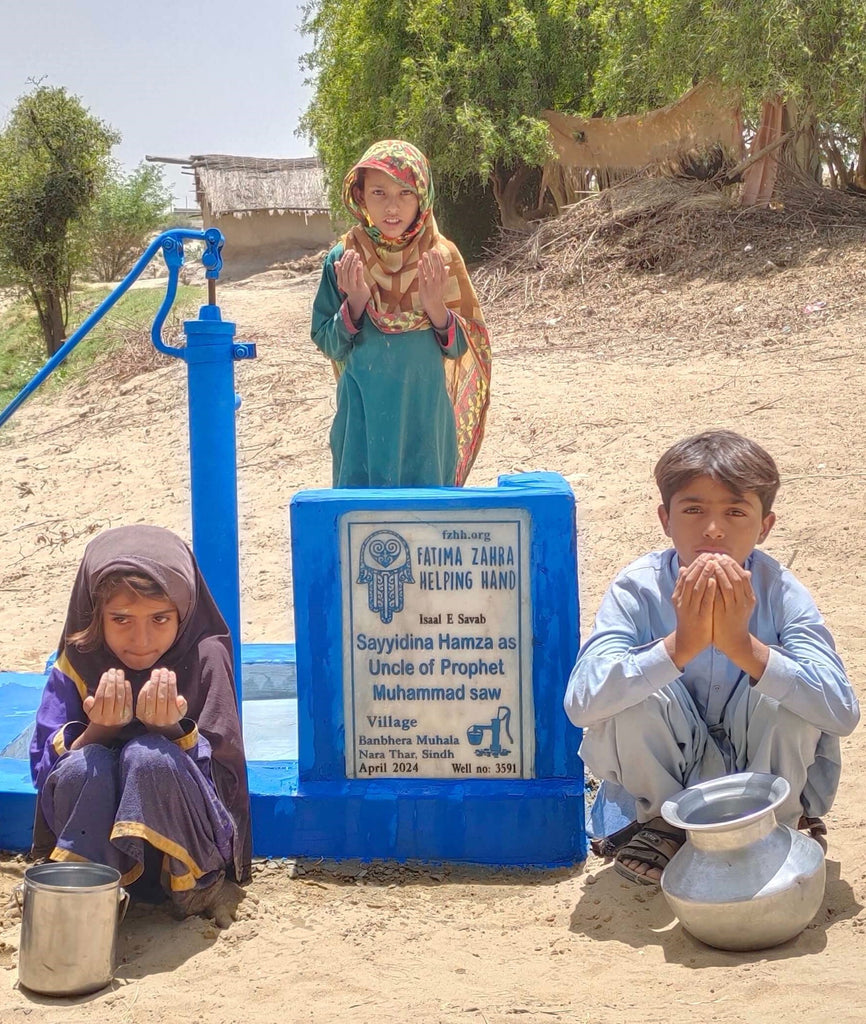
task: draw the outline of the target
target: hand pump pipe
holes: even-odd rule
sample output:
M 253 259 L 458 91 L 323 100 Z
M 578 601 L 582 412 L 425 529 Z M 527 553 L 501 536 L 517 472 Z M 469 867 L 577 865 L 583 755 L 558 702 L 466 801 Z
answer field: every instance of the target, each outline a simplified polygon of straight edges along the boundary
M 167 293 L 154 319 L 150 335 L 154 345 L 161 353 L 184 360 L 187 365 L 192 528 L 194 554 L 217 604 L 230 629 L 233 645 L 234 669 L 239 711 L 242 701 L 239 561 L 235 414 L 241 403 L 234 390 L 234 360 L 256 358 L 255 344 L 234 341 L 235 323 L 223 321 L 216 300 L 216 282 L 222 268 L 223 235 L 216 228 L 204 230 L 170 229 L 154 239 L 125 278 L 33 377 L 0 414 L 0 427 L 65 358 L 129 288 L 160 248 L 168 269 Z M 206 246 L 201 258 L 208 286 L 208 303 L 200 308 L 198 319 L 184 322 L 185 346 L 171 346 L 162 341 L 162 328 L 175 299 L 180 271 L 184 262 L 183 240 L 203 241 Z

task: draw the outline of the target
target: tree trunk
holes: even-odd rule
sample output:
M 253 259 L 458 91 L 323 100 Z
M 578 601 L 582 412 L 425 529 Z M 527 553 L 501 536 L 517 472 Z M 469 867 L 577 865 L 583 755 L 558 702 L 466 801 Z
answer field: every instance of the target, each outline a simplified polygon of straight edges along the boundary
M 845 157 L 834 139 L 830 137 L 823 143 L 824 155 L 831 188 L 843 190 L 849 186 L 851 177 Z
M 38 298 L 34 297 L 48 357 L 52 356 L 60 349 L 66 337 L 64 307 L 62 297 L 57 291 L 43 291 Z
M 866 191 L 866 119 L 864 119 L 864 125 L 859 144 L 859 151 L 853 177 L 853 184 L 859 190 Z
M 524 218 L 519 206 L 520 193 L 531 172 L 531 168 L 520 162 L 510 172 L 500 168 L 494 169 L 490 176 L 491 185 L 499 210 L 501 223 L 504 228 L 513 230 L 526 231 L 530 228 L 529 222 Z
M 749 156 L 744 163 L 742 176 L 743 186 L 740 201 L 742 206 L 765 206 L 769 204 L 778 178 L 779 164 L 777 152 L 784 138 L 783 121 L 784 100 L 778 96 L 763 102 L 761 120 L 757 133 L 751 142 Z M 737 166 L 731 176 L 739 172 L 741 168 Z
M 776 190 L 786 178 L 808 178 L 819 184 L 821 177 L 821 162 L 815 118 L 808 114 L 798 115 L 795 103 L 777 96 L 764 102 L 760 126 L 750 148 L 750 156 L 735 169 L 735 173 L 742 171 L 743 188 L 740 201 L 743 206 L 768 206 Z
M 821 183 L 821 158 L 816 119 L 808 109 L 800 111 L 795 101 L 789 99 L 783 107 L 783 130 L 792 132 L 791 141 L 782 147 L 781 157 L 786 170 L 792 170 L 796 176 L 809 178 L 817 183 Z

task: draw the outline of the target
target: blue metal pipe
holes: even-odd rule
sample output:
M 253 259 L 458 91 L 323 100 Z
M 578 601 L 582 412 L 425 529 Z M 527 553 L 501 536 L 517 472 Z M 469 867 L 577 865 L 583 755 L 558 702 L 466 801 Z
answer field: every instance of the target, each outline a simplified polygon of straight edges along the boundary
M 235 678 L 239 708 L 242 700 L 242 685 L 240 651 L 240 595 L 234 374 L 233 365 L 235 323 L 222 321 L 218 305 L 203 305 L 197 319 L 183 323 L 187 344 L 182 356 L 187 363 L 193 546 L 204 577 L 229 627 L 233 640 Z
M 234 654 L 234 667 L 239 713 L 242 699 L 239 564 L 235 414 L 240 402 L 234 390 L 233 360 L 256 357 L 254 344 L 234 342 L 235 324 L 221 320 L 220 308 L 213 302 L 214 284 L 222 267 L 221 249 L 225 239 L 217 229 L 202 231 L 175 228 L 160 234 L 148 247 L 129 273 L 0 414 L 0 427 L 25 399 L 39 386 L 128 289 L 160 248 L 169 271 L 165 298 L 153 321 L 151 336 L 154 346 L 163 353 L 187 362 L 193 548 L 202 573 L 231 631 Z M 184 261 L 183 239 L 202 240 L 207 244 L 202 259 L 209 285 L 209 303 L 201 307 L 198 320 L 184 322 L 187 346 L 170 346 L 162 340 L 162 327 L 176 296 L 179 273 Z
M 182 239 L 191 239 L 212 242 L 211 229 L 206 232 L 193 229 L 170 229 L 155 238 L 123 280 L 89 316 L 61 347 L 30 380 L 0 414 L 0 427 L 4 424 L 20 406 L 68 356 L 77 345 L 117 302 L 137 279 L 155 254 L 168 243 L 168 249 L 175 251 L 179 245 L 182 260 Z M 176 275 L 173 288 L 176 292 Z

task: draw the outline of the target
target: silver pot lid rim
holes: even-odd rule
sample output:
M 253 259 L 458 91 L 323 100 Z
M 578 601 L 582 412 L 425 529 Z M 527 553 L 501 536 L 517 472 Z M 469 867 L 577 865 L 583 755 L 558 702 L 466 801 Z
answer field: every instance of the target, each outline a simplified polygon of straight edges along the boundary
M 755 772 L 743 772 L 701 782 L 682 790 L 664 802 L 661 808 L 661 816 L 670 824 L 690 832 L 721 832 L 743 827 L 766 816 L 769 811 L 775 811 L 787 798 L 790 792 L 790 786 L 784 778 L 767 773 Z M 766 796 L 768 803 L 757 810 L 736 818 L 717 822 L 697 823 L 686 821 L 689 811 L 709 805 L 714 801 L 705 797 L 731 796 L 742 795 L 751 791 L 756 795 Z

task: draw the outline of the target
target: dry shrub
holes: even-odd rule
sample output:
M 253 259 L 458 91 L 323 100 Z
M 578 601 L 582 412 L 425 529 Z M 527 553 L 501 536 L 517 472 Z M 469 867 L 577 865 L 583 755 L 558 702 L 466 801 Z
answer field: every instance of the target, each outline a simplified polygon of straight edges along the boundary
M 86 391 L 92 399 L 115 393 L 122 385 L 143 374 L 169 366 L 179 361 L 158 351 L 151 340 L 150 324 L 146 325 L 112 311 L 106 319 L 111 333 L 112 343 L 96 356 L 92 364 L 80 370 L 80 379 L 73 387 L 73 394 L 80 389 Z M 173 309 L 169 314 L 163 326 L 162 339 L 167 344 L 180 347 L 185 345 L 182 322 L 190 316 Z
M 826 248 L 866 241 L 866 198 L 798 180 L 788 181 L 771 208 L 739 208 L 737 189 L 694 180 L 663 177 L 637 177 L 587 197 L 554 219 L 540 223 L 530 234 L 504 233 L 500 242 L 474 276 L 482 304 L 505 303 L 515 312 L 528 308 L 544 294 L 575 291 L 582 302 L 597 288 L 627 287 L 649 271 L 684 280 L 699 277 L 722 282 L 756 274 L 755 262 L 742 259 L 759 242 L 763 256 L 775 267 L 805 265 Z

